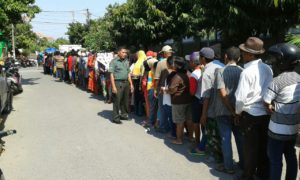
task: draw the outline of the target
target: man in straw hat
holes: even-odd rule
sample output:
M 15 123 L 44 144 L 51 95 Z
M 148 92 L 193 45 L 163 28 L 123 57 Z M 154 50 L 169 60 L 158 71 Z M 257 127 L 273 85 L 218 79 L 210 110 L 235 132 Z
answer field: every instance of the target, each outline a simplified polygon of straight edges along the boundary
M 236 100 L 236 105 L 235 109 L 238 119 L 240 119 L 240 125 L 243 135 L 244 141 L 243 145 L 244 171 L 241 179 L 246 180 L 252 180 L 254 175 L 263 179 L 267 179 L 269 175 L 269 161 L 267 155 L 267 139 L 268 125 L 270 117 L 264 104 L 263 98 L 262 98 L 272 80 L 273 76 L 272 69 L 258 57 L 265 52 L 262 40 L 256 37 L 249 37 L 246 42 L 239 46 L 242 52 L 242 57 L 245 63 L 243 71 L 240 76 L 238 87 L 235 94 Z

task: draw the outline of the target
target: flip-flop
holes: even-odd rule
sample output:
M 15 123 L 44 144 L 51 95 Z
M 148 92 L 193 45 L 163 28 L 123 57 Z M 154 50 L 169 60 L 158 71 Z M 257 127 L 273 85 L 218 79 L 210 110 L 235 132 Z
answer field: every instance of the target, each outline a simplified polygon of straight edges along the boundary
M 221 172 L 228 174 L 235 174 L 235 171 L 234 170 L 230 170 L 225 168 L 224 165 L 218 165 L 214 168 L 218 171 Z
M 189 154 L 197 156 L 204 156 L 205 154 L 205 152 L 203 151 L 199 151 L 198 149 L 198 151 L 194 148 L 195 149 L 191 149 L 189 152 Z
M 172 140 L 171 143 L 177 145 L 182 145 L 183 143 L 184 142 L 179 142 L 175 140 Z

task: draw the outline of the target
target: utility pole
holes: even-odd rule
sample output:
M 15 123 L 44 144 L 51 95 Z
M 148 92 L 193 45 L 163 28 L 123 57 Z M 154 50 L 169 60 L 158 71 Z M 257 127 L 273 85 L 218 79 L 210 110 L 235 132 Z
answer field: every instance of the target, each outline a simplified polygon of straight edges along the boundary
M 75 23 L 75 12 L 73 11 L 71 11 L 72 17 L 72 22 Z
M 87 25 L 90 26 L 90 15 L 91 15 L 88 8 L 87 10 L 86 8 L 86 17 Z
M 15 25 L 11 24 L 12 28 L 12 48 L 13 54 L 13 58 L 16 59 L 15 48 L 15 41 L 14 30 L 14 26 Z

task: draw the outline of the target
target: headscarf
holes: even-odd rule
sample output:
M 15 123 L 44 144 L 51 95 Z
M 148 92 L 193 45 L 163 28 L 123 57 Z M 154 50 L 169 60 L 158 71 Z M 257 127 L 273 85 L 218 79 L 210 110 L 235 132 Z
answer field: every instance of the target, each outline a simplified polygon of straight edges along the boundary
M 139 50 L 141 51 L 138 51 L 137 56 L 138 58 L 135 64 L 134 65 L 133 72 L 131 73 L 135 76 L 141 76 L 143 73 L 143 63 L 146 59 L 147 58 L 145 52 L 143 50 Z

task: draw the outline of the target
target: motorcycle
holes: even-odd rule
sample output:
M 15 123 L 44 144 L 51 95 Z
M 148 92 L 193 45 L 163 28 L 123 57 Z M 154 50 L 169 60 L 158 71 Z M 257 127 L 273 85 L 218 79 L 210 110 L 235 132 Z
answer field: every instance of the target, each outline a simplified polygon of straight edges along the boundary
M 11 93 L 12 91 L 13 95 L 16 95 L 22 93 L 23 91 L 21 80 L 22 79 L 20 74 L 19 73 L 19 69 L 13 65 L 9 65 L 11 66 L 7 68 L 5 73 L 7 78 L 8 84 L 10 85 Z
M 17 131 L 15 130 L 9 130 L 5 131 L 0 131 L 0 140 L 1 140 L 0 147 L 0 155 L 3 153 L 5 149 L 4 148 L 4 141 L 2 141 L 1 138 L 11 135 L 16 134 Z M 5 180 L 4 175 L 1 169 L 0 170 L 0 180 Z

